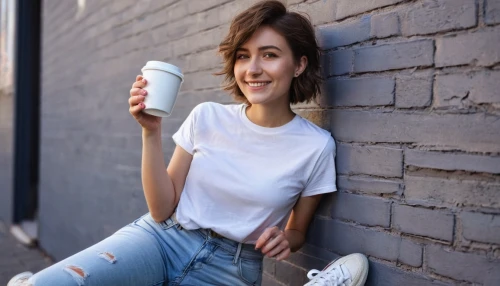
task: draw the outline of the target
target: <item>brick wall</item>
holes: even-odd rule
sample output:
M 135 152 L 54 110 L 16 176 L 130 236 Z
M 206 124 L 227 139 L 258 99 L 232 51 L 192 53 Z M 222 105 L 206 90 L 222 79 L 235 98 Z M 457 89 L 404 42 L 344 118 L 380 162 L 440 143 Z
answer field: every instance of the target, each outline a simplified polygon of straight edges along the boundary
M 369 285 L 497 285 L 500 281 L 500 121 L 498 84 L 500 80 L 500 0 L 323 0 L 311 1 L 287 0 L 290 9 L 309 13 L 324 52 L 322 59 L 325 82 L 321 98 L 315 103 L 298 105 L 295 111 L 331 132 L 337 141 L 337 167 L 339 192 L 325 197 L 309 231 L 307 246 L 284 262 L 265 261 L 265 285 L 300 285 L 306 282 L 305 273 L 311 268 L 321 268 L 331 259 L 353 252 L 364 252 L 370 259 Z M 230 98 L 218 89 L 221 78 L 211 76 L 221 65 L 215 52 L 232 16 L 256 1 L 232 0 L 174 0 L 106 1 L 88 0 L 84 9 L 78 9 L 75 1 L 44 1 L 40 199 L 40 245 L 58 259 L 96 242 L 146 211 L 140 180 L 141 135 L 139 127 L 129 115 L 127 103 L 129 86 L 146 61 L 153 59 L 167 61 L 181 66 L 186 78 L 173 115 L 163 122 L 165 160 L 169 160 L 174 145 L 170 138 L 195 104 L 205 101 L 231 102 Z

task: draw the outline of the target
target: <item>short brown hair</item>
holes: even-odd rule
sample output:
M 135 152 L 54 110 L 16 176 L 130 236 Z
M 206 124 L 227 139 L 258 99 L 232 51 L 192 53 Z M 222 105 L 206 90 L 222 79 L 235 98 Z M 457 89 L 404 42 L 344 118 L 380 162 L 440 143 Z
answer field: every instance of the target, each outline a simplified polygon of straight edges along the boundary
M 228 34 L 219 46 L 219 53 L 223 56 L 223 70 L 215 75 L 225 75 L 225 79 L 224 90 L 230 91 L 234 95 L 237 100 L 249 103 L 246 98 L 238 86 L 235 79 L 234 70 L 237 49 L 243 45 L 253 34 L 260 26 L 269 26 L 283 36 L 286 40 L 292 51 L 295 60 L 299 60 L 302 56 L 306 56 L 308 60 L 307 67 L 299 77 L 293 78 L 289 93 L 289 100 L 292 105 L 301 102 L 308 102 L 314 99 L 319 93 L 321 80 L 319 48 L 317 44 L 313 28 L 309 20 L 304 16 L 294 12 L 289 12 L 282 2 L 266 0 L 258 3 L 236 16 L 232 22 Z

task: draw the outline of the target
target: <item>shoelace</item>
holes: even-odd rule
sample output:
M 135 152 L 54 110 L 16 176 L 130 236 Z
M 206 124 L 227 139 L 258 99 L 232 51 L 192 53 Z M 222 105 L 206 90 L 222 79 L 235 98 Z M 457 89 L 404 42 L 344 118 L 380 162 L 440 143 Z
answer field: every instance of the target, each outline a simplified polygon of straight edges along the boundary
M 307 276 L 309 279 L 314 281 L 313 285 L 328 286 L 346 286 L 345 282 L 351 278 L 348 271 L 343 271 L 342 266 L 331 269 L 330 271 L 321 271 L 314 269 L 308 272 Z

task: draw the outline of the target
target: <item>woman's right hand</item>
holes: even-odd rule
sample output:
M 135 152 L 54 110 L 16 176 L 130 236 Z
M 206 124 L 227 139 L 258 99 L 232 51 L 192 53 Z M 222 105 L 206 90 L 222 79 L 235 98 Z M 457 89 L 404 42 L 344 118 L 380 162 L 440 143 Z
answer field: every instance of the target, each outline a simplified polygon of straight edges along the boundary
M 131 114 L 142 127 L 144 129 L 148 131 L 158 131 L 160 127 L 161 117 L 154 116 L 144 113 L 143 110 L 145 107 L 144 100 L 147 95 L 147 91 L 143 89 L 147 83 L 146 79 L 144 79 L 142 75 L 138 75 L 130 91 L 129 106 L 130 106 L 129 111 Z

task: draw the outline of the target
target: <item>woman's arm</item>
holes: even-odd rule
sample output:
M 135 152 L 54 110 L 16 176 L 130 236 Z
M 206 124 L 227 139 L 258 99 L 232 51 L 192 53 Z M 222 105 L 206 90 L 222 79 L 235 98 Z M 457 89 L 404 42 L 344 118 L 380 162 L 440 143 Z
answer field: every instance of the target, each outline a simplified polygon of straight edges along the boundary
M 274 257 L 278 260 L 286 259 L 289 256 L 291 251 L 295 252 L 301 248 L 305 241 L 305 236 L 310 222 L 322 197 L 322 193 L 318 195 L 304 197 L 300 197 L 293 208 L 284 232 L 275 227 L 269 228 L 260 236 L 256 243 L 256 248 L 261 249 L 262 253 L 269 257 Z
M 193 156 L 177 145 L 175 149 L 166 172 L 165 171 L 165 164 L 163 156 L 161 140 L 161 128 L 156 131 L 151 131 L 143 130 L 142 166 L 141 171 L 143 188 L 147 204 L 152 217 L 155 221 L 160 222 L 165 220 L 171 216 L 177 205 L 181 195 Z
M 308 227 L 321 200 L 322 194 L 312 196 L 304 197 L 300 197 L 293 209 L 285 229 L 285 235 L 290 244 L 290 248 L 292 252 L 298 251 L 304 243 Z

